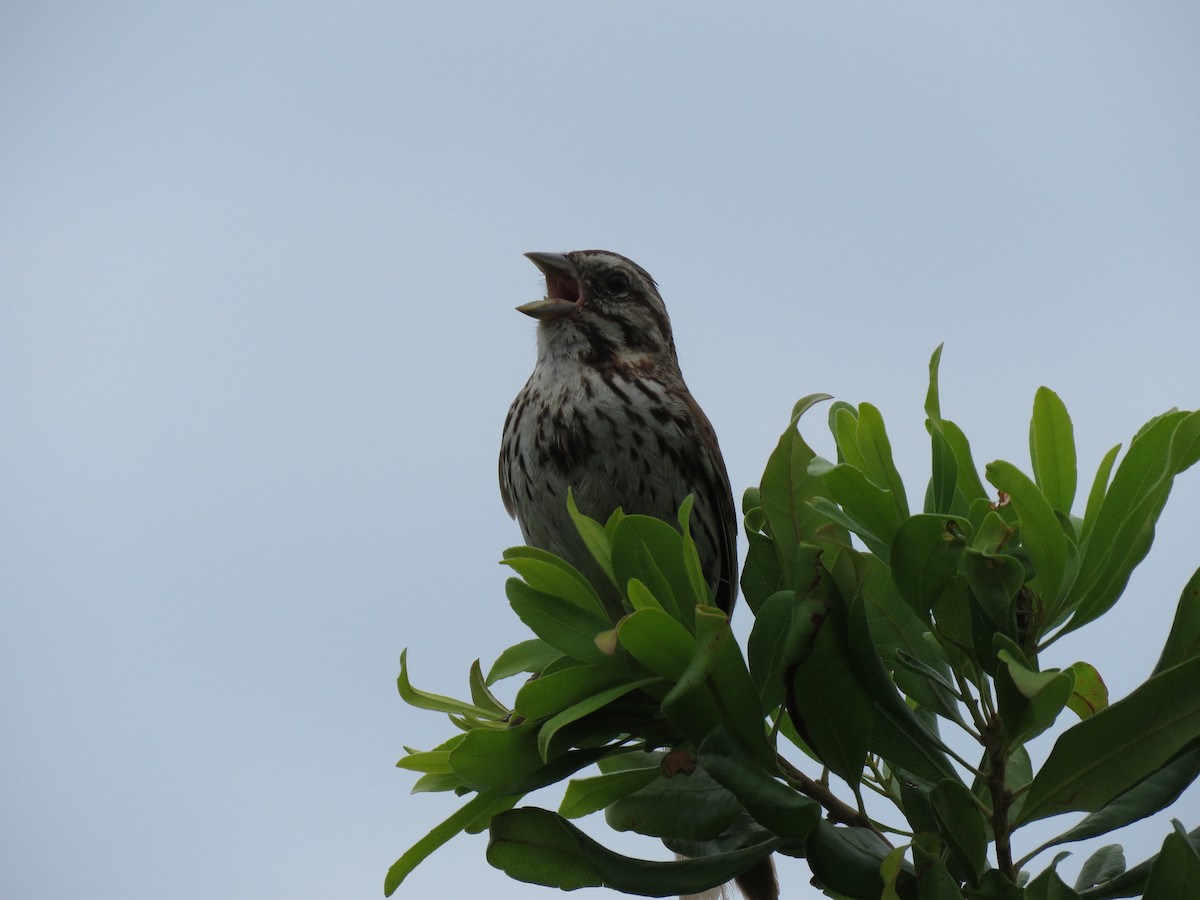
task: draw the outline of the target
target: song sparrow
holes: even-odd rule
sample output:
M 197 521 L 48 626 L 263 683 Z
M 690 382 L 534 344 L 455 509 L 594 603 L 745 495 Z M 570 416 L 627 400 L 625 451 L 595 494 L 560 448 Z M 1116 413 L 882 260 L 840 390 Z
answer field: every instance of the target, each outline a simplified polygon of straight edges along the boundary
M 533 373 L 512 404 L 504 426 L 499 463 L 500 489 L 507 511 L 517 519 L 526 543 L 560 555 L 585 573 L 600 592 L 614 618 L 622 615 L 620 597 L 589 554 L 569 517 L 566 499 L 569 486 L 580 510 L 602 522 L 619 506 L 628 514 L 644 514 L 673 522 L 685 496 L 695 494 L 690 526 L 706 577 L 719 607 L 729 614 L 737 594 L 736 515 L 729 480 L 713 428 L 688 390 L 680 371 L 668 315 L 654 280 L 643 268 L 615 252 L 584 250 L 565 254 L 537 252 L 525 254 L 546 275 L 546 298 L 517 308 L 537 320 L 537 359 Z M 745 894 L 756 899 L 778 897 L 773 868 L 768 859 L 737 879 Z

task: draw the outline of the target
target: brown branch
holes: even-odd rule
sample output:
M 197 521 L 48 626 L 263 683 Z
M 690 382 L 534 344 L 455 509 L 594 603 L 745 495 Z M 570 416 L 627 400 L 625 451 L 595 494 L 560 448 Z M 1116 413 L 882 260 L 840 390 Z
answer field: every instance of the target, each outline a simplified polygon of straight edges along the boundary
M 781 756 L 776 758 L 780 769 L 791 786 L 820 804 L 828 813 L 831 821 L 850 826 L 868 828 L 886 841 L 882 832 L 868 817 L 857 809 L 847 804 L 834 795 L 827 785 L 810 778 Z

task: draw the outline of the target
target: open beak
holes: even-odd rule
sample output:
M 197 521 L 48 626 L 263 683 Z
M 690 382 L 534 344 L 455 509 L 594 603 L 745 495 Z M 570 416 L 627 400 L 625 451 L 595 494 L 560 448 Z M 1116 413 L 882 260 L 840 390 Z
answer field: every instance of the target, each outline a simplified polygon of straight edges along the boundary
M 573 263 L 560 253 L 540 252 L 530 252 L 525 254 L 539 269 L 546 277 L 547 289 L 545 298 L 518 306 L 516 310 L 540 320 L 553 320 L 574 314 L 583 296 Z

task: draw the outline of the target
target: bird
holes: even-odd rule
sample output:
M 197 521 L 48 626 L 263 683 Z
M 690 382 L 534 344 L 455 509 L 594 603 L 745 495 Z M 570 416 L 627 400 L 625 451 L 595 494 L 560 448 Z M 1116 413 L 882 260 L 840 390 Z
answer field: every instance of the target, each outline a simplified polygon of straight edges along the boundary
M 729 615 L 737 597 L 737 517 L 726 467 L 711 423 L 689 391 L 681 372 L 669 316 L 656 282 L 644 268 L 618 253 L 600 249 L 566 252 L 531 252 L 524 254 L 545 276 L 545 297 L 516 308 L 537 320 L 537 356 L 533 372 L 510 406 L 503 428 L 498 478 L 504 507 L 517 521 L 527 545 L 557 554 L 582 572 L 595 585 L 614 621 L 624 613 L 620 596 L 584 544 L 568 513 L 568 489 L 581 512 L 604 523 L 616 509 L 673 522 L 685 497 L 695 496 L 689 526 L 714 603 Z M 748 900 L 773 900 L 779 896 L 773 866 L 768 858 L 737 879 Z

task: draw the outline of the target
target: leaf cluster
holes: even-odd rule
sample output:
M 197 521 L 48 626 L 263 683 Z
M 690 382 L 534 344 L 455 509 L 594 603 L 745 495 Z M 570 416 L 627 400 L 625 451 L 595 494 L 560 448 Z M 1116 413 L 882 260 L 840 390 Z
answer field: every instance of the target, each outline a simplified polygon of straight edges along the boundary
M 837 458 L 819 458 L 799 432 L 800 421 L 825 395 L 801 399 L 743 508 L 749 548 L 740 587 L 755 620 L 744 654 L 708 591 L 688 526 L 691 497 L 674 523 L 616 512 L 605 524 L 583 517 L 569 499 L 571 518 L 623 606 L 615 621 L 586 577 L 562 559 L 525 546 L 505 551 L 508 602 L 534 636 L 502 654 L 487 674 L 472 666 L 469 703 L 415 690 L 402 655 L 399 689 L 407 703 L 447 714 L 458 732 L 432 751 L 410 751 L 397 765 L 421 773 L 414 791 L 453 791 L 471 799 L 394 864 L 384 886 L 389 895 L 420 860 L 460 831 L 490 830 L 488 860 L 516 879 L 566 889 L 599 884 L 646 897 L 698 892 L 728 880 L 774 851 L 807 859 L 814 883 L 832 897 L 859 900 L 992 900 L 1200 896 L 1200 834 L 1175 823 L 1158 856 L 1127 869 L 1121 847 L 1109 844 L 1087 860 L 1073 887 L 1056 873 L 1064 852 L 1035 874 L 1028 865 L 1047 849 L 1104 834 L 1166 808 L 1200 773 L 1200 570 L 1184 589 L 1171 633 L 1152 675 L 1129 695 L 1111 704 L 1098 669 L 1087 661 L 1047 666 L 1043 658 L 1058 638 L 1099 618 L 1116 603 L 1149 547 L 1175 477 L 1200 460 L 1200 413 L 1171 410 L 1143 425 L 1118 463 L 1119 445 L 1105 455 L 1076 516 L 1077 470 L 1072 423 L 1062 400 L 1044 387 L 1035 396 L 1030 431 L 1031 474 L 1003 460 L 989 463 L 980 479 L 966 434 L 941 413 L 938 383 L 941 347 L 932 355 L 925 407 L 932 471 L 916 511 L 895 466 L 883 417 L 871 404 L 832 403 L 827 419 Z M 676 862 L 637 860 L 616 854 L 581 832 L 570 820 L 602 811 L 610 827 L 658 837 L 682 857 Z M 1023 826 L 1060 813 L 1084 814 L 1070 829 L 1016 859 Z M 1046 761 L 1035 773 L 1025 746 L 1069 713 L 1079 720 L 1059 734 Z M 517 806 L 529 791 L 566 781 L 558 811 Z M 527 675 L 509 708 L 492 693 L 497 681 Z

